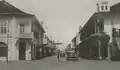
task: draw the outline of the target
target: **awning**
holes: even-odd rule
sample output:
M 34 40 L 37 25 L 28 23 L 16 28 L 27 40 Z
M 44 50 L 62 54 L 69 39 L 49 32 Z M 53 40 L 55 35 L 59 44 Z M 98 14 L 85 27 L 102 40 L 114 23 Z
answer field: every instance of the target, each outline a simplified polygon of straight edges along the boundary
M 103 33 L 99 33 L 98 35 L 98 39 L 101 40 L 109 40 L 110 38 L 110 36 L 102 32 Z

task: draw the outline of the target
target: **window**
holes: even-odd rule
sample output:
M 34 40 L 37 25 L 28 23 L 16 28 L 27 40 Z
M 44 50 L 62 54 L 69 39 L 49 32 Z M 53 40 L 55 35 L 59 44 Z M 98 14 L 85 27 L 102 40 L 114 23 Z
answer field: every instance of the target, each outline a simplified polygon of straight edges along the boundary
M 115 37 L 119 37 L 120 35 L 120 29 L 113 28 L 112 31 L 112 36 Z
M 105 9 L 108 10 L 108 6 L 105 6 Z
M 25 25 L 24 24 L 20 24 L 20 33 L 24 33 L 25 29 Z
M 5 24 L 8 24 L 4 21 L 0 21 L 0 34 L 5 34 L 7 31 L 7 25 Z
M 99 23 L 99 30 L 102 31 L 104 30 L 104 20 L 102 18 Z
M 116 29 L 114 27 L 112 30 L 112 36 L 115 37 L 115 35 Z
M 101 9 L 104 10 L 104 6 L 101 6 Z
M 120 28 L 119 30 L 119 37 L 120 35 Z

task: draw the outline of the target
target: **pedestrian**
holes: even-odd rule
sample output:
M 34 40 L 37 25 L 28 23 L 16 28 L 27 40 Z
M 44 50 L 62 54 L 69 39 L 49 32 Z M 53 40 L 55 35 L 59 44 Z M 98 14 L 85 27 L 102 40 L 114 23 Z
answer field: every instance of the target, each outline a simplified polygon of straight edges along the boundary
M 60 60 L 60 50 L 58 50 L 57 53 L 57 58 L 59 62 Z

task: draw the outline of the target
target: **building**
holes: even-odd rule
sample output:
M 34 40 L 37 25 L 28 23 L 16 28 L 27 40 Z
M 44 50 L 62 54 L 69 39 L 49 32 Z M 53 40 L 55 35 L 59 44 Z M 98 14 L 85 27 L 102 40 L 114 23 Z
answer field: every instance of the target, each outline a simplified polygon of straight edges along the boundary
M 38 30 L 41 30 L 41 27 L 35 16 L 22 11 L 14 6 L 3 0 L 4 1 L 0 1 L 0 60 L 6 61 L 17 60 L 31 60 L 36 59 L 36 47 L 38 44 L 38 39 L 37 39 L 39 35 L 40 31 Z
M 81 40 L 80 37 L 80 33 L 82 32 L 80 32 L 82 28 L 82 26 L 79 26 L 79 30 L 77 34 L 76 32 L 76 36 L 71 40 L 71 46 L 75 48 L 76 47 L 80 44 Z
M 79 31 L 76 35 L 76 46 L 79 45 L 80 41 L 81 43 L 80 37 L 80 33 Z
M 75 48 L 76 46 L 76 36 L 72 39 L 71 44 L 72 48 Z
M 120 21 L 120 8 L 119 10 L 120 6 L 120 3 L 116 4 L 112 6 L 110 6 L 109 7 L 108 2 L 104 1 L 106 2 L 101 2 L 97 4 L 98 10 L 98 12 L 94 13 L 87 22 L 81 30 L 80 33 L 80 37 L 81 41 L 82 41 L 94 34 L 101 32 L 103 32 L 110 36 L 110 41 L 108 42 L 112 43 L 114 39 L 115 40 L 116 40 L 119 50 L 120 48 L 120 44 L 119 46 L 120 42 L 120 39 L 119 41 L 120 37 L 119 38 L 120 34 L 120 23 L 119 25 Z M 106 53 L 107 55 L 107 51 L 109 55 L 109 49 L 108 52 L 106 48 Z M 98 53 L 103 53 L 102 51 Z M 98 55 L 101 56 L 101 54 Z
M 40 21 L 40 23 L 37 19 L 37 17 L 34 23 L 37 23 L 33 25 L 35 30 L 34 31 L 34 36 L 35 34 L 34 39 L 36 42 L 36 59 L 41 59 L 42 58 L 42 54 L 41 51 L 43 47 L 43 40 L 45 31 L 42 25 L 43 23 L 43 21 Z
M 44 33 L 43 45 L 44 43 L 44 48 L 42 49 L 43 51 L 43 57 L 51 56 L 56 47 L 53 41 L 45 34 Z M 53 49 L 54 49 L 54 50 L 53 51 Z
M 115 5 L 114 5 L 110 7 L 110 11 L 107 10 L 106 12 L 104 8 L 104 11 L 101 11 L 94 13 L 84 26 L 81 30 L 81 40 L 83 40 L 88 37 L 92 35 L 90 34 L 94 34 L 100 31 L 102 31 L 106 33 L 110 36 L 110 40 L 112 43 L 112 36 L 114 29 L 118 29 L 119 32 L 120 25 L 118 24 L 119 22 L 119 18 L 120 20 L 119 15 L 120 15 L 119 10 L 117 13 L 116 9 L 115 11 L 116 7 L 117 6 L 118 9 L 118 5 L 119 4 L 116 5 Z M 104 3 L 100 3 L 102 4 L 106 4 L 106 2 Z M 102 5 L 99 6 L 104 7 Z

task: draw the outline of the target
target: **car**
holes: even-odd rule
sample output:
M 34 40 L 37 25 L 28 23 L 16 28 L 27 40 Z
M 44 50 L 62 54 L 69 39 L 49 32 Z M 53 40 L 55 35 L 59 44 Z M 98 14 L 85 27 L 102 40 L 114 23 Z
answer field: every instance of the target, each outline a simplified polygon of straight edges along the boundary
M 67 61 L 72 60 L 78 60 L 79 58 L 79 54 L 72 50 L 73 51 L 67 51 L 66 54 L 67 54 L 66 59 Z
M 65 57 L 65 52 L 63 51 L 60 52 L 60 57 Z

